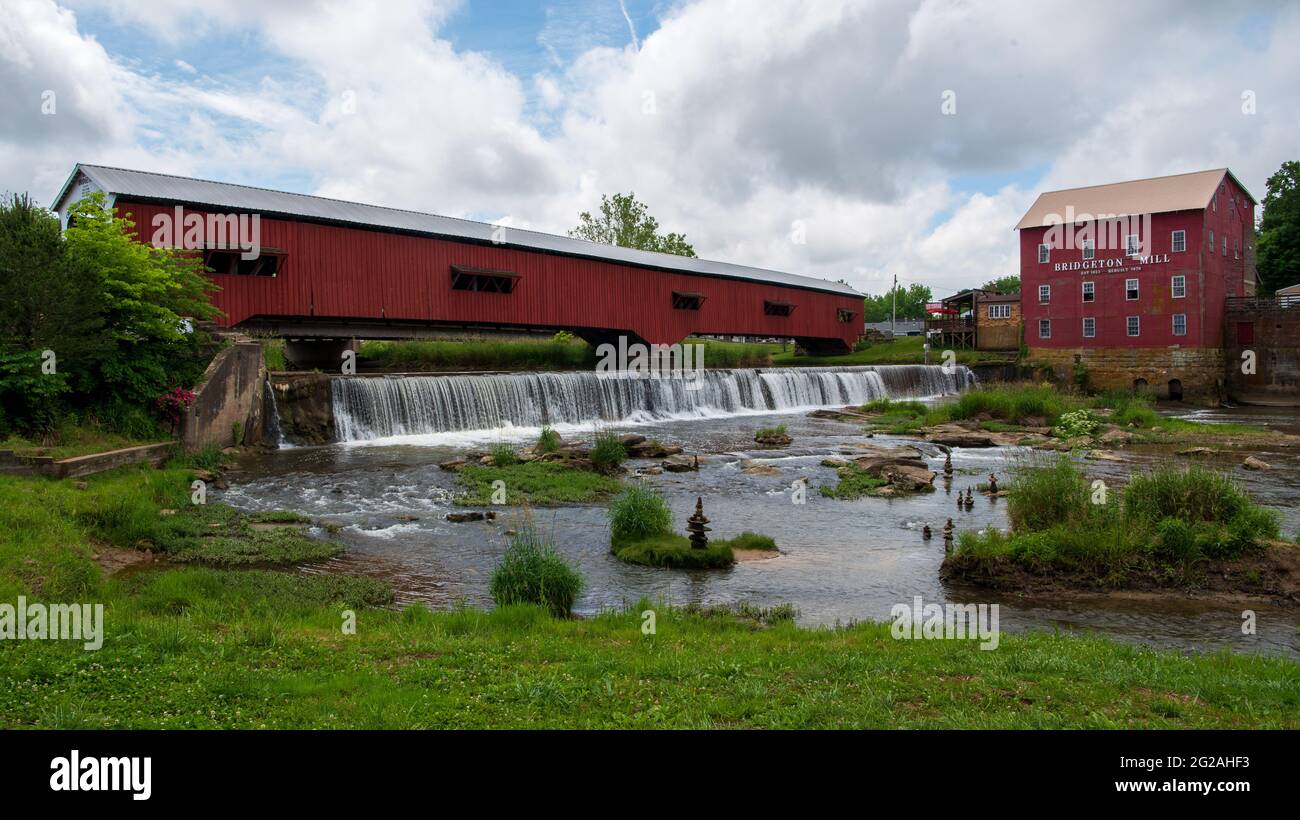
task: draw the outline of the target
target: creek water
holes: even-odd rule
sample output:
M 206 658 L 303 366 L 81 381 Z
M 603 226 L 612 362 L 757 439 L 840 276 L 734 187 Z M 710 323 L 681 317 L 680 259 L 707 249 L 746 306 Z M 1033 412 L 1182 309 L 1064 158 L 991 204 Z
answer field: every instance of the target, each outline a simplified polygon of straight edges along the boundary
M 794 604 L 807 626 L 890 619 L 891 608 L 921 596 L 926 603 L 999 603 L 1002 628 L 1095 632 L 1124 640 L 1187 649 L 1300 655 L 1295 609 L 1255 606 L 1257 633 L 1242 635 L 1242 605 L 1167 596 L 1154 600 L 1109 596 L 1070 600 L 1003 595 L 946 585 L 938 578 L 944 552 L 941 528 L 950 516 L 958 530 L 1008 526 L 1005 501 L 977 495 L 973 511 L 958 510 L 955 496 L 1029 454 L 1021 448 L 953 449 L 954 477 L 950 483 L 939 476 L 934 494 L 841 501 L 820 496 L 817 487 L 835 482 L 834 470 L 819 465 L 823 458 L 848 455 L 866 439 L 857 425 L 807 416 L 809 406 L 854 404 L 884 394 L 917 396 L 955 390 L 966 377 L 940 384 L 934 372 L 866 374 L 856 367 L 848 372 L 805 373 L 803 383 L 773 391 L 759 371 L 733 371 L 701 395 L 638 393 L 621 405 L 578 389 L 556 404 L 556 382 L 523 376 L 503 394 L 500 385 L 462 384 L 460 399 L 448 399 L 450 384 L 428 384 L 447 377 L 348 380 L 334 395 L 340 443 L 249 455 L 240 461 L 221 500 L 248 511 L 290 509 L 341 528 L 332 537 L 348 546 L 344 556 L 302 571 L 366 573 L 392 581 L 402 602 L 422 601 L 433 607 L 491 604 L 487 583 L 523 513 L 504 508 L 495 522 L 449 523 L 458 490 L 454 474 L 441 470 L 437 463 L 501 441 L 528 445 L 546 420 L 569 437 L 591 435 L 594 420 L 607 429 L 639 433 L 702 455 L 700 472 L 637 477 L 663 493 L 681 530 L 700 496 L 716 538 L 753 530 L 775 537 L 782 555 L 717 571 L 669 571 L 624 564 L 609 554 L 606 508 L 597 504 L 533 510 L 532 517 L 588 580 L 576 610 L 591 613 L 648 598 L 673 604 Z M 1281 510 L 1287 535 L 1300 530 L 1300 461 L 1290 451 L 1261 454 L 1275 469 L 1261 473 L 1233 472 L 1259 502 Z M 1119 483 L 1163 456 L 1128 452 L 1126 463 L 1088 462 L 1090 475 Z M 752 442 L 755 429 L 784 423 L 795 444 L 767 451 Z M 501 413 L 486 408 L 522 390 L 534 399 Z M 441 401 L 459 401 L 459 423 L 427 411 Z M 795 480 L 808 479 L 806 504 L 792 503 Z M 921 443 L 932 468 L 942 471 L 943 453 Z M 380 390 L 404 391 L 406 397 L 385 404 Z M 871 444 L 917 443 L 877 435 Z M 935 537 L 925 542 L 920 531 L 928 523 Z M 1220 411 L 1215 420 L 1239 420 Z

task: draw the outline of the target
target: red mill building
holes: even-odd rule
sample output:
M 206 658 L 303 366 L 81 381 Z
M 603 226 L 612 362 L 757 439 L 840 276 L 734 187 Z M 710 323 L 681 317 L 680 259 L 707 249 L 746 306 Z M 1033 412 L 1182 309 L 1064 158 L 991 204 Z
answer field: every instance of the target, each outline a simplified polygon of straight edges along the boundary
M 1043 193 L 1019 223 L 1024 337 L 1030 361 L 1050 364 L 1058 375 L 1072 374 L 1079 361 L 1086 368 L 1090 386 L 1100 389 L 1148 387 L 1163 397 L 1179 398 L 1186 394 L 1215 395 L 1223 388 L 1225 299 L 1255 294 L 1253 234 L 1255 200 L 1228 169 L 1187 174 Z

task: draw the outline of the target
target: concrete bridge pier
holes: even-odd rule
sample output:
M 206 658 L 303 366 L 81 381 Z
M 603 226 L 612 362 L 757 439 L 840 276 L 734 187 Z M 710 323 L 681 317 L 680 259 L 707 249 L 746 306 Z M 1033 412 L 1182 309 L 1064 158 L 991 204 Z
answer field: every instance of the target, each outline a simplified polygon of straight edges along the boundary
M 296 370 L 310 370 L 317 369 L 326 373 L 340 373 L 344 360 L 344 354 L 349 351 L 358 352 L 359 344 L 356 339 L 342 338 L 307 339 L 297 338 L 285 339 L 284 353 L 287 365 Z

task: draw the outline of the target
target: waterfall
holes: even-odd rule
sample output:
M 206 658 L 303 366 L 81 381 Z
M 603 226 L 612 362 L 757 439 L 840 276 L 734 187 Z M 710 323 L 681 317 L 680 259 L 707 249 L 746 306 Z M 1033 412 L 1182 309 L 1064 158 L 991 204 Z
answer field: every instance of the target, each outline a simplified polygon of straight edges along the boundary
M 270 446 L 281 448 L 287 445 L 280 421 L 278 406 L 273 385 L 268 376 L 263 386 L 263 412 L 265 421 L 263 437 L 263 443 Z
M 582 372 L 386 377 L 344 377 L 331 381 L 336 440 L 347 441 L 459 431 L 604 422 L 630 422 L 786 412 L 861 404 L 879 398 L 920 398 L 955 393 L 975 382 L 973 373 L 963 365 L 946 374 L 941 366 L 898 365 L 873 367 L 709 370 L 696 373 L 698 379 L 618 378 Z

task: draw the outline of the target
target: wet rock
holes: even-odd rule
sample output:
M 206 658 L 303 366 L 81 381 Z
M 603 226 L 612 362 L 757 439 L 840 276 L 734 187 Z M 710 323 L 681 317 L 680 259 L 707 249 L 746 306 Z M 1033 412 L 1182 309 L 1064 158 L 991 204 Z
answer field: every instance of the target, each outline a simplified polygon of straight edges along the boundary
M 748 475 L 761 476 L 775 476 L 780 475 L 780 470 L 772 465 L 759 463 L 752 461 L 746 461 L 741 464 L 742 472 Z
M 1132 441 L 1134 437 L 1131 433 L 1116 428 L 1109 430 L 1101 435 L 1098 440 L 1101 444 L 1108 446 L 1121 446 Z
M 1247 470 L 1258 471 L 1268 470 L 1272 469 L 1269 464 L 1254 456 L 1249 456 L 1242 462 L 1242 467 Z
M 976 448 L 983 448 L 996 446 L 995 435 L 986 431 L 972 430 L 967 427 L 955 424 L 947 424 L 923 429 L 921 431 L 930 442 L 951 447 Z
M 933 490 L 933 481 L 937 473 L 921 465 L 896 463 L 884 466 L 879 471 L 878 476 L 890 482 L 889 486 L 898 491 L 907 492 L 915 492 Z
M 1114 452 L 1103 450 L 1095 450 L 1089 450 L 1085 457 L 1091 460 L 1114 462 L 1121 462 L 1127 460 L 1122 456 Z
M 672 473 L 681 473 L 698 471 L 698 456 L 689 457 L 684 455 L 674 455 L 663 461 L 660 465 L 664 471 Z
M 756 443 L 766 446 L 786 446 L 792 443 L 793 439 L 787 434 L 776 431 L 762 431 L 754 436 Z
M 624 447 L 626 449 L 635 447 L 644 443 L 647 441 L 646 437 L 642 435 L 632 434 L 626 434 L 620 437 L 620 442 Z
M 449 513 L 446 516 L 446 520 L 450 522 L 457 523 L 476 522 L 485 520 L 485 513 L 478 511 L 467 512 Z
M 440 469 L 451 472 L 458 472 L 468 465 L 468 460 L 465 458 L 457 458 L 442 462 L 439 465 Z
M 661 459 L 683 453 L 683 448 L 676 446 L 667 446 L 655 441 L 645 441 L 626 448 L 629 458 L 638 459 Z
M 1026 428 L 1047 428 L 1048 426 L 1046 417 L 1033 416 L 1021 418 L 1021 425 Z
M 651 467 L 642 468 L 637 471 L 637 475 L 654 476 L 661 475 L 663 471 L 662 467 L 653 466 Z
M 847 461 L 841 459 L 829 458 L 825 458 L 820 463 L 821 466 L 837 469 L 848 465 Z
M 1204 457 L 1216 455 L 1218 451 L 1209 447 L 1195 447 L 1182 450 L 1177 452 L 1177 455 L 1182 456 Z
M 410 515 L 408 514 L 398 515 L 397 520 L 405 522 L 412 522 L 420 520 L 418 516 Z

